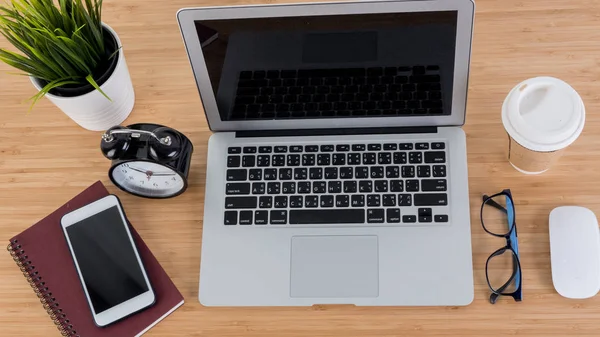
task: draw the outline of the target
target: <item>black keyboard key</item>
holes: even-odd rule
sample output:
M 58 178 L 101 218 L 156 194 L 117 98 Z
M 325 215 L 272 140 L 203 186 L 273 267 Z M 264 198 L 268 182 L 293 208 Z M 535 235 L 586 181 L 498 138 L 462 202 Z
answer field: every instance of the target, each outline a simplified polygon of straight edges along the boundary
M 387 164 L 391 164 L 392 160 L 392 154 L 389 152 L 381 152 L 379 153 L 378 154 L 378 164 L 383 165 Z
M 429 165 L 421 165 L 417 166 L 417 177 L 430 177 L 431 169 Z
M 369 144 L 368 147 L 367 147 L 369 151 L 380 151 L 381 149 L 381 144 Z
M 408 192 L 418 192 L 419 190 L 419 180 L 406 180 L 405 185 L 405 190 Z
M 317 208 L 319 204 L 318 197 L 318 196 L 311 195 L 305 197 L 305 201 L 304 206 L 307 208 Z
M 447 183 L 445 179 L 423 179 L 421 182 L 421 190 L 425 192 L 430 191 L 446 191 L 447 189 Z
M 298 193 L 303 194 L 307 194 L 311 192 L 311 183 L 309 182 L 299 182 L 297 183 Z
M 274 208 L 287 208 L 288 204 L 288 197 L 286 196 L 277 196 L 275 197 L 274 198 Z
M 357 189 L 357 182 L 355 181 L 344 181 L 343 184 L 343 189 L 344 193 L 356 193 Z
M 377 207 L 381 205 L 380 204 L 381 200 L 380 195 L 376 194 L 371 194 L 367 195 L 367 206 L 373 207 Z
M 254 167 L 256 163 L 256 157 L 251 155 L 246 155 L 242 157 L 242 167 Z
M 388 181 L 386 180 L 375 180 L 374 182 L 375 192 L 387 192 L 388 188 Z
M 400 143 L 399 145 L 399 149 L 402 150 L 412 150 L 413 148 L 413 144 L 411 143 Z
M 319 167 L 314 167 L 309 169 L 309 178 L 312 180 L 317 180 L 322 179 L 323 175 L 323 169 Z
M 266 167 L 270 166 L 270 162 L 271 156 L 269 155 L 258 155 L 256 161 L 256 166 L 261 167 Z
M 313 185 L 312 192 L 315 194 L 321 194 L 326 193 L 327 186 L 325 181 L 317 181 L 313 183 Z
M 361 179 L 365 179 L 369 177 L 369 168 L 367 167 L 361 166 L 355 168 L 355 172 L 356 178 Z
M 302 166 L 314 166 L 315 164 L 315 155 L 313 154 L 303 154 L 302 157 Z
M 384 209 L 368 209 L 367 212 L 367 223 L 384 223 L 385 221 L 385 213 Z
M 338 168 L 336 167 L 328 167 L 324 169 L 324 177 L 329 180 L 332 179 L 337 179 L 338 177 Z
M 322 195 L 320 198 L 320 207 L 325 208 L 329 208 L 334 206 L 334 197 L 330 195 Z
M 374 153 L 363 153 L 363 164 L 368 165 L 372 165 L 376 163 L 376 154 Z
M 289 202 L 290 208 L 302 208 L 303 206 L 303 196 L 299 196 L 297 195 L 295 196 L 290 196 L 289 198 Z
M 434 150 L 438 150 L 445 149 L 445 143 L 441 142 L 433 142 L 431 145 L 431 149 Z
M 286 156 L 284 155 L 273 155 L 272 158 L 272 166 L 277 167 L 285 166 L 286 162 Z
M 252 71 L 241 71 L 239 77 L 240 80 L 244 79 L 244 80 L 253 78 L 252 77 Z
M 343 153 L 334 153 L 333 156 L 332 164 L 338 166 L 345 165 L 346 163 L 346 155 Z
M 403 179 L 404 178 L 411 178 L 415 177 L 415 167 L 413 166 L 402 166 L 401 171 Z
M 318 152 L 319 150 L 319 149 L 318 145 L 308 145 L 306 146 L 305 147 L 305 152 Z
M 412 204 L 412 198 L 411 194 L 398 194 L 397 198 L 398 202 L 398 206 L 411 206 Z
M 253 211 L 240 211 L 239 218 L 239 224 L 242 225 L 252 225 L 253 221 Z
M 268 223 L 268 211 L 255 211 L 254 216 L 255 219 L 254 222 L 257 225 L 264 225 Z
M 277 180 L 277 169 L 274 169 L 270 168 L 268 169 L 264 169 L 264 180 Z
M 407 156 L 406 152 L 394 152 L 393 157 L 393 163 L 396 164 L 406 164 L 407 162 Z
M 293 172 L 291 168 L 280 168 L 279 171 L 279 180 L 292 180 L 293 178 Z
M 238 215 L 237 211 L 225 211 L 224 214 L 224 224 L 227 225 L 237 225 L 237 221 Z
M 419 216 L 419 222 L 422 223 L 428 223 L 432 222 L 432 216 Z
M 352 147 L 352 151 L 365 151 L 366 147 L 364 144 L 353 144 Z
M 347 164 L 350 165 L 359 165 L 361 162 L 361 158 L 360 153 L 348 153 Z
M 263 209 L 266 208 L 272 208 L 273 197 L 269 196 L 263 196 L 259 197 L 259 208 Z
M 227 167 L 239 167 L 241 162 L 240 156 L 228 156 L 227 159 Z
M 432 209 L 430 208 L 419 208 L 418 211 L 418 215 L 421 216 L 431 216 L 432 214 Z
M 227 181 L 243 181 L 247 180 L 247 173 L 248 175 L 247 169 L 228 169 L 226 173 L 227 179 Z
M 384 170 L 383 166 L 374 166 L 370 168 L 370 177 L 374 179 L 383 178 L 384 176 Z
M 336 195 L 335 200 L 335 206 L 338 207 L 342 208 L 343 207 L 349 207 L 350 201 L 350 197 L 347 195 Z
M 415 149 L 420 150 L 428 150 L 429 148 L 429 143 L 416 143 L 415 145 Z
M 250 194 L 250 183 L 227 183 L 226 186 L 226 194 L 229 195 L 245 195 Z
M 414 202 L 416 206 L 446 206 L 448 203 L 448 198 L 446 193 L 418 193 L 420 194 L 415 194 L 414 198 Z
M 434 221 L 437 223 L 444 223 L 448 222 L 448 215 L 435 215 L 434 217 Z
M 416 223 L 416 216 L 414 215 L 405 215 L 402 217 L 402 221 L 405 223 Z
M 307 168 L 303 167 L 299 167 L 301 168 L 295 168 L 294 171 L 294 180 L 306 180 L 308 177 L 308 172 Z
M 334 150 L 334 146 L 332 145 L 321 145 L 320 148 L 321 152 L 333 152 Z
M 267 194 L 280 194 L 281 192 L 281 183 L 279 182 L 270 182 L 268 183 L 267 184 Z
M 256 208 L 257 206 L 257 197 L 251 196 L 247 196 L 249 197 L 226 197 L 225 200 L 225 208 L 228 209 L 245 209 Z
M 372 181 L 368 180 L 364 180 L 359 182 L 359 192 L 362 193 L 368 193 L 372 192 Z
M 393 143 L 383 144 L 383 149 L 388 151 L 392 150 L 396 150 L 397 148 L 397 144 Z
M 351 206 L 354 207 L 364 207 L 365 203 L 365 196 L 363 195 L 352 195 L 351 198 Z
M 266 184 L 263 182 L 254 182 L 256 183 L 252 183 L 252 194 L 264 194 L 266 189 Z
M 400 223 L 400 209 L 396 208 L 388 208 L 386 211 L 386 217 L 387 223 Z
M 341 167 L 339 170 L 339 178 L 342 179 L 353 179 L 353 168 L 351 167 Z
M 296 154 L 292 154 L 294 155 L 287 155 L 287 166 L 300 166 L 300 155 Z M 292 147 L 290 147 L 290 151 L 292 152 L 294 151 L 291 151 Z
M 341 193 L 342 189 L 342 182 L 340 181 L 331 181 L 329 182 L 328 183 L 328 193 L 337 194 L 337 193 Z
M 240 154 L 241 152 L 241 147 L 229 147 L 228 149 L 228 153 L 231 154 Z
M 317 165 L 322 166 L 326 166 L 331 164 L 331 155 L 328 153 L 324 153 L 326 154 L 318 154 L 317 157 Z
M 350 146 L 346 144 L 339 144 L 341 145 L 336 145 L 336 151 L 341 152 L 346 152 L 350 150 Z
M 428 151 L 430 152 L 425 152 L 425 163 L 445 163 L 446 159 L 445 152 L 443 151 Z
M 433 177 L 446 177 L 446 166 L 444 165 L 433 165 Z
M 382 205 L 388 207 L 392 206 L 396 206 L 396 195 L 394 194 L 384 194 L 382 197 Z
M 257 147 L 244 147 L 243 149 L 243 153 L 256 153 L 257 151 Z
M 274 152 L 277 153 L 286 153 L 288 149 L 287 146 L 275 146 Z
M 299 145 L 295 146 L 290 146 L 289 149 L 290 152 L 301 152 L 303 151 L 302 146 L 298 146 Z
M 296 183 L 294 182 L 283 182 L 282 185 L 282 193 L 285 194 L 295 194 L 296 192 Z
M 271 210 L 270 213 L 270 224 L 273 225 L 282 225 L 287 224 L 287 210 Z
M 365 224 L 365 212 L 361 209 L 346 209 L 340 210 L 333 209 L 329 210 L 290 210 L 290 224 Z
M 391 180 L 390 183 L 390 192 L 403 192 L 404 190 L 403 185 L 403 181 L 401 180 Z
M 422 163 L 422 152 L 410 152 L 408 156 L 409 160 L 409 163 L 413 164 L 417 164 Z
M 398 166 L 386 166 L 385 171 L 385 177 L 388 178 L 398 178 L 400 173 L 400 167 Z
M 272 151 L 272 147 L 270 146 L 261 146 L 260 148 L 259 146 L 258 152 L 261 153 L 271 153 Z

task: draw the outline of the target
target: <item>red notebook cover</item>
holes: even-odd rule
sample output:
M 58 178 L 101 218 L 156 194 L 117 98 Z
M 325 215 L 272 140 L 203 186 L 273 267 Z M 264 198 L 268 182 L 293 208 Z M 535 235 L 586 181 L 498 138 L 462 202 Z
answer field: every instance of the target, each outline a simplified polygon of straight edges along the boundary
M 125 337 L 141 335 L 184 303 L 184 298 L 132 226 L 131 231 L 156 296 L 156 303 L 149 308 L 104 328 L 96 327 L 60 224 L 63 215 L 108 195 L 106 188 L 98 181 L 47 217 L 11 239 L 8 249 L 50 316 L 64 336 L 75 337 L 114 336 Z

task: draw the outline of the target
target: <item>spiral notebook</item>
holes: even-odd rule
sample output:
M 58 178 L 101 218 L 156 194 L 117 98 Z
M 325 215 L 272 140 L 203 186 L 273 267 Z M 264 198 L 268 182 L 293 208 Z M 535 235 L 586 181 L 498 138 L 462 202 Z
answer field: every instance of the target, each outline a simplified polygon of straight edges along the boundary
M 140 336 L 183 304 L 184 298 L 132 226 L 131 233 L 134 238 L 156 296 L 155 304 L 147 309 L 106 327 L 100 328 L 95 325 L 82 287 L 60 225 L 60 219 L 67 213 L 108 195 L 108 192 L 101 182 L 97 182 L 45 218 L 10 240 L 8 250 L 39 298 L 43 306 L 62 334 L 68 337 Z

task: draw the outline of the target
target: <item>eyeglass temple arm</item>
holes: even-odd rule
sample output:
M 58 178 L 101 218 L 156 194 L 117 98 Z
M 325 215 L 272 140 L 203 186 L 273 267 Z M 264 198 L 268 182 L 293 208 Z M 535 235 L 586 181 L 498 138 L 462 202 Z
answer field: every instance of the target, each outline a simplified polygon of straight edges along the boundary
M 482 198 L 484 203 L 500 210 L 504 212 L 504 213 L 508 213 L 507 212 L 506 208 L 496 202 L 487 195 L 484 194 Z

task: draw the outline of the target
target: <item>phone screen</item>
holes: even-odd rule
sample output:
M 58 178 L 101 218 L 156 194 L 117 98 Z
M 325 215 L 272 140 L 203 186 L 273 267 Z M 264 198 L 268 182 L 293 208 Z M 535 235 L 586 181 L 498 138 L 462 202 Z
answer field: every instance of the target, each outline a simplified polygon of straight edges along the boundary
M 66 228 L 76 260 L 84 280 L 84 284 L 91 300 L 94 312 L 98 314 L 139 295 L 149 290 L 135 253 L 134 248 L 126 230 L 117 206 L 114 206 L 70 226 Z

